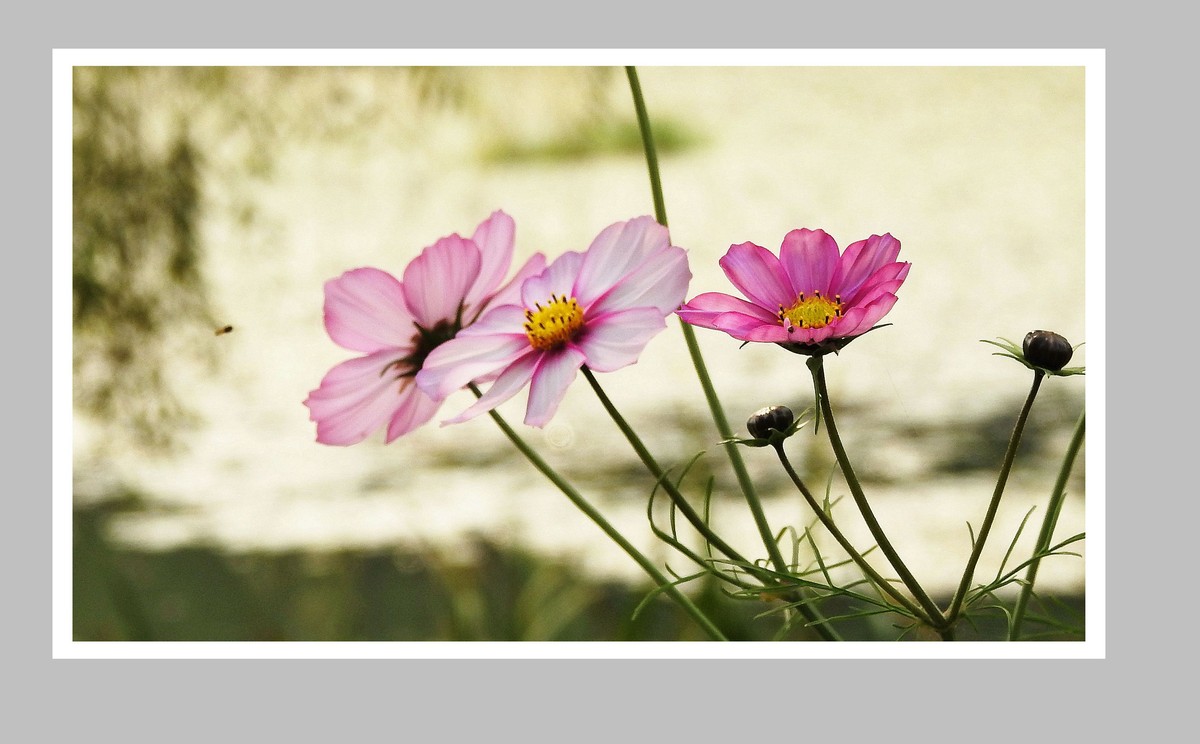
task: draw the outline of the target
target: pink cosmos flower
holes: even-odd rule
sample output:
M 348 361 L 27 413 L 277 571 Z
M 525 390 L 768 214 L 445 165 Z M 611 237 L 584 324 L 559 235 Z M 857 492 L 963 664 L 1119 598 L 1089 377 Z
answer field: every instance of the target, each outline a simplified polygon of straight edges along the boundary
M 442 398 L 482 375 L 498 374 L 490 388 L 475 404 L 445 423 L 458 423 L 495 408 L 529 384 L 530 390 L 524 423 L 540 427 L 549 422 L 579 369 L 586 364 L 592 371 L 609 372 L 635 363 L 647 342 L 665 327 L 665 317 L 679 307 L 691 277 L 684 250 L 670 245 L 668 230 L 647 216 L 610 225 L 597 236 L 586 252 L 568 252 L 556 259 L 539 275 L 526 280 L 520 290 L 520 304 L 497 307 L 430 354 L 416 379 L 419 387 L 434 398 Z
M 820 354 L 840 349 L 855 337 L 869 331 L 897 302 L 896 291 L 908 274 L 910 263 L 896 261 L 901 244 L 889 233 L 853 243 L 840 255 L 836 241 L 822 230 L 796 229 L 785 235 L 778 257 L 752 242 L 732 246 L 719 263 L 730 281 L 749 301 L 722 293 L 711 292 L 698 295 L 677 311 L 680 318 L 693 325 L 723 331 L 740 340 L 776 343 L 801 354 Z
M 504 288 L 499 286 L 512 261 L 515 226 L 512 218 L 498 210 L 478 226 L 469 240 L 452 233 L 427 248 L 405 268 L 402 282 L 383 270 L 372 268 L 353 269 L 325 283 L 324 320 L 329 337 L 340 346 L 365 354 L 334 366 L 304 402 L 317 426 L 317 442 L 332 445 L 356 444 L 385 424 L 388 443 L 432 419 L 445 396 L 432 397 L 414 385 L 414 378 L 430 353 L 490 308 L 517 301 L 521 282 L 546 267 L 540 252 L 529 259 Z

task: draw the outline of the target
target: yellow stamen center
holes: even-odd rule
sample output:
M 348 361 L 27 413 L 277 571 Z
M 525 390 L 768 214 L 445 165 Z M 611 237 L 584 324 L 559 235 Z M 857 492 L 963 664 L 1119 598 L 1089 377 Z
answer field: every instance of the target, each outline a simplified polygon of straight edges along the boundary
M 526 309 L 526 322 L 524 326 L 527 336 L 532 347 L 541 351 L 555 348 L 571 340 L 584 325 L 583 312 L 574 297 L 559 296 L 552 294 L 549 302 L 545 305 L 535 302 L 535 310 Z
M 842 317 L 843 311 L 840 295 L 835 295 L 832 300 L 824 296 L 817 290 L 808 295 L 801 293 L 795 303 L 789 307 L 779 306 L 778 320 L 791 333 L 796 328 L 821 328 L 827 326 L 836 319 Z

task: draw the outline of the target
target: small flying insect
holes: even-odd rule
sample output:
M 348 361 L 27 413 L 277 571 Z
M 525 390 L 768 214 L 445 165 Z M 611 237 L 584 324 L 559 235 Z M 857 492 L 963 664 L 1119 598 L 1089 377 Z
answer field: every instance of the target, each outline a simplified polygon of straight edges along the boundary
M 235 329 L 232 325 L 227 325 L 216 329 L 215 328 L 214 335 L 218 336 L 230 333 Z

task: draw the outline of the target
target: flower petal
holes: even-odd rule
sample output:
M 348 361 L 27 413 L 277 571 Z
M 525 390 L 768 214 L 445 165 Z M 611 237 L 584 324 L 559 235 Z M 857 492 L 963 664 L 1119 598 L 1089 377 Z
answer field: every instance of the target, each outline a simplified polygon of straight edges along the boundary
M 789 306 L 797 299 L 787 276 L 776 256 L 766 249 L 750 242 L 731 246 L 719 263 L 727 276 L 737 289 L 750 300 L 769 311 L 774 312 L 780 305 Z
M 553 416 L 566 393 L 567 389 L 586 360 L 583 352 L 570 346 L 565 346 L 557 350 L 542 355 L 533 374 L 526 414 L 524 421 L 528 426 L 544 427 Z
M 665 319 L 662 313 L 653 307 L 640 307 L 588 319 L 586 329 L 573 343 L 584 353 L 588 367 L 598 372 L 610 372 L 635 363 L 646 344 L 666 327 Z
M 660 316 L 674 311 L 683 301 L 692 275 L 689 269 L 686 252 L 680 248 L 669 246 L 652 254 L 605 292 L 590 306 L 583 306 L 589 314 L 598 314 L 640 307 L 653 307 L 660 311 Z
M 497 210 L 477 227 L 471 239 L 478 249 L 481 259 L 478 274 L 465 295 L 466 306 L 474 307 L 499 287 L 512 262 L 515 232 L 515 224 L 512 218 L 501 210 Z
M 523 355 L 534 351 L 520 326 L 524 323 L 524 310 L 519 306 L 507 305 L 493 309 L 477 323 L 463 330 L 453 339 L 442 344 L 429 353 L 417 375 L 417 383 L 426 394 L 435 399 L 444 399 L 470 382 L 504 368 Z
M 900 250 L 900 242 L 888 233 L 882 236 L 874 235 L 865 240 L 856 242 L 848 246 L 839 263 L 829 288 L 830 293 L 840 293 L 845 301 L 861 287 L 871 275 L 883 266 L 894 262 Z
M 647 215 L 608 226 L 594 239 L 586 252 L 574 293 L 581 306 L 588 307 L 598 298 L 657 252 L 670 248 L 669 234 L 666 228 Z
M 455 234 L 440 239 L 433 245 L 426 248 L 405 269 L 403 283 L 408 308 L 418 323 L 426 329 L 431 329 L 442 321 L 455 319 L 464 300 L 468 289 L 479 275 L 481 259 L 479 250 L 474 243 Z
M 552 294 L 563 296 L 574 296 L 574 288 L 584 256 L 578 252 L 567 252 L 557 258 L 539 274 L 528 279 L 521 285 L 521 302 L 525 308 L 533 309 L 536 303 L 542 303 L 548 300 Z
M 715 316 L 712 320 L 712 328 L 723 331 L 733 337 L 743 341 L 770 342 L 776 343 L 785 342 L 790 339 L 785 329 L 775 318 L 768 322 L 756 317 L 751 317 L 739 312 L 727 312 Z
M 461 423 L 487 411 L 491 410 L 508 400 L 528 384 L 541 357 L 541 354 L 530 354 L 517 359 L 502 372 L 486 392 L 471 406 L 456 416 L 442 422 L 442 425 Z
M 677 314 L 687 322 L 705 327 L 712 328 L 711 321 L 717 315 L 728 312 L 735 312 L 770 323 L 777 322 L 777 315 L 762 307 L 742 299 L 721 293 L 711 292 L 698 295 L 677 310 Z
M 524 326 L 526 322 L 526 311 L 523 305 L 515 304 L 506 304 L 492 308 L 474 323 L 458 332 L 455 338 L 498 335 L 525 338 Z
M 411 349 L 416 331 L 412 324 L 414 320 L 406 307 L 404 291 L 400 282 L 389 273 L 375 268 L 360 268 L 343 273 L 340 277 L 327 281 L 324 286 L 324 323 L 330 338 L 344 348 L 369 354 L 387 348 L 402 350 L 399 356 Z
M 522 265 L 508 282 L 491 296 L 483 298 L 483 303 L 477 307 L 471 309 L 476 317 L 481 317 L 486 310 L 503 305 L 514 305 L 521 302 L 521 286 L 529 277 L 536 276 L 546 269 L 546 257 L 539 253 L 535 253 Z M 468 318 L 465 322 L 471 323 L 472 319 Z
M 889 293 L 883 293 L 876 297 L 869 303 L 851 308 L 836 325 L 834 334 L 838 337 L 845 337 L 859 335 L 869 330 L 890 311 L 897 301 L 896 295 Z
M 877 270 L 854 291 L 848 295 L 843 294 L 843 306 L 852 306 L 866 303 L 881 290 L 893 292 L 902 284 L 910 270 L 912 264 L 901 262 L 884 265 Z
M 890 270 L 893 265 L 901 268 L 900 277 L 884 281 L 877 282 L 870 280 L 861 287 L 851 307 L 865 306 L 871 303 L 884 294 L 895 294 L 896 290 L 903 284 L 904 277 L 907 273 L 907 264 L 894 264 L 883 268 L 876 274 L 886 274 L 897 273 Z
M 839 251 L 836 241 L 823 230 L 812 230 L 801 228 L 790 231 L 783 240 L 780 251 L 780 262 L 790 281 L 791 287 L 797 297 L 800 292 L 811 294 L 814 290 L 827 293 L 839 259 Z
M 417 387 L 410 384 L 401 399 L 400 405 L 393 415 L 388 425 L 385 442 L 389 443 L 400 437 L 405 435 L 432 419 L 441 405 L 443 401 L 432 399 Z
M 676 312 L 684 321 L 694 325 L 722 331 L 739 340 L 750 341 L 782 342 L 787 341 L 787 336 L 776 315 L 759 306 L 742 299 L 719 293 L 704 293 L 694 298 Z
M 731 317 L 721 316 L 716 321 L 727 333 L 741 340 L 756 342 L 783 343 L 795 340 L 794 336 L 787 333 L 785 328 L 777 323 L 773 324 L 763 324 L 753 325 L 734 318 L 732 314 L 727 314 Z M 735 321 L 742 322 L 742 326 L 735 326 Z
M 415 389 L 410 378 L 396 379 L 396 373 L 386 368 L 396 355 L 389 349 L 374 354 L 349 360 L 336 365 L 325 375 L 318 388 L 310 392 L 304 403 L 310 410 L 310 419 L 317 423 L 317 442 L 330 445 L 352 445 L 363 440 L 390 419 Z

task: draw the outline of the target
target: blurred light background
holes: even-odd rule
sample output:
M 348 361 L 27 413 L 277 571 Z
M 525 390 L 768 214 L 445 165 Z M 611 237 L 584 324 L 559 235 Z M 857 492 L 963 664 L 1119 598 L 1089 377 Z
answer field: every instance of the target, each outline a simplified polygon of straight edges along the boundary
M 397 274 L 424 247 L 452 231 L 467 234 L 494 209 L 505 209 L 517 222 L 517 257 L 584 249 L 604 226 L 654 211 L 627 83 L 621 68 L 306 68 L 78 67 L 74 74 L 74 633 L 76 640 L 408 640 L 701 639 L 701 633 L 664 598 L 630 618 L 649 588 L 639 568 L 519 456 L 486 416 L 452 428 L 431 424 L 386 447 L 380 436 L 350 449 L 320 446 L 302 401 L 330 366 L 352 355 L 330 342 L 322 326 L 322 283 L 350 268 L 371 265 Z M 1030 380 L 1026 370 L 979 341 L 1045 328 L 1084 342 L 1084 69 L 1073 67 L 650 67 L 639 71 L 657 142 L 672 240 L 690 251 L 694 293 L 731 290 L 716 262 L 732 243 L 752 241 L 776 251 L 785 232 L 796 227 L 824 228 L 841 244 L 891 231 L 913 268 L 887 326 L 857 341 L 826 365 L 841 430 L 881 521 L 915 575 L 938 597 L 952 593 L 991 493 L 1005 444 Z M 677 324 L 672 321 L 634 367 L 600 377 L 609 394 L 664 464 L 678 464 L 705 450 L 696 473 L 715 476 L 714 521 L 748 555 L 764 555 L 710 421 Z M 693 569 L 654 540 L 646 520 L 647 476 L 586 385 L 577 384 L 545 430 L 519 428 L 646 554 L 687 574 Z M 1043 387 L 978 575 L 994 573 L 1028 509 L 1037 508 L 1013 555 L 1028 555 L 1070 431 L 1083 408 L 1084 378 L 1053 378 Z M 813 393 L 803 357 L 697 330 L 706 361 L 734 426 L 764 405 L 810 406 Z M 776 530 L 811 523 L 811 516 L 766 452 L 745 450 Z M 690 587 L 736 638 L 770 639 L 779 625 L 760 604 L 731 601 L 710 585 Z M 1038 587 L 1082 616 L 1084 560 L 1062 556 L 1043 563 Z M 801 432 L 788 449 L 811 483 L 826 484 L 834 465 L 824 440 Z M 1077 459 L 1057 536 L 1084 530 L 1084 457 Z M 848 502 L 835 513 L 859 545 L 871 542 Z M 519 426 L 522 394 L 499 410 Z M 862 638 L 887 637 L 890 626 L 855 627 Z M 442 408 L 448 414 L 468 405 L 465 392 Z

